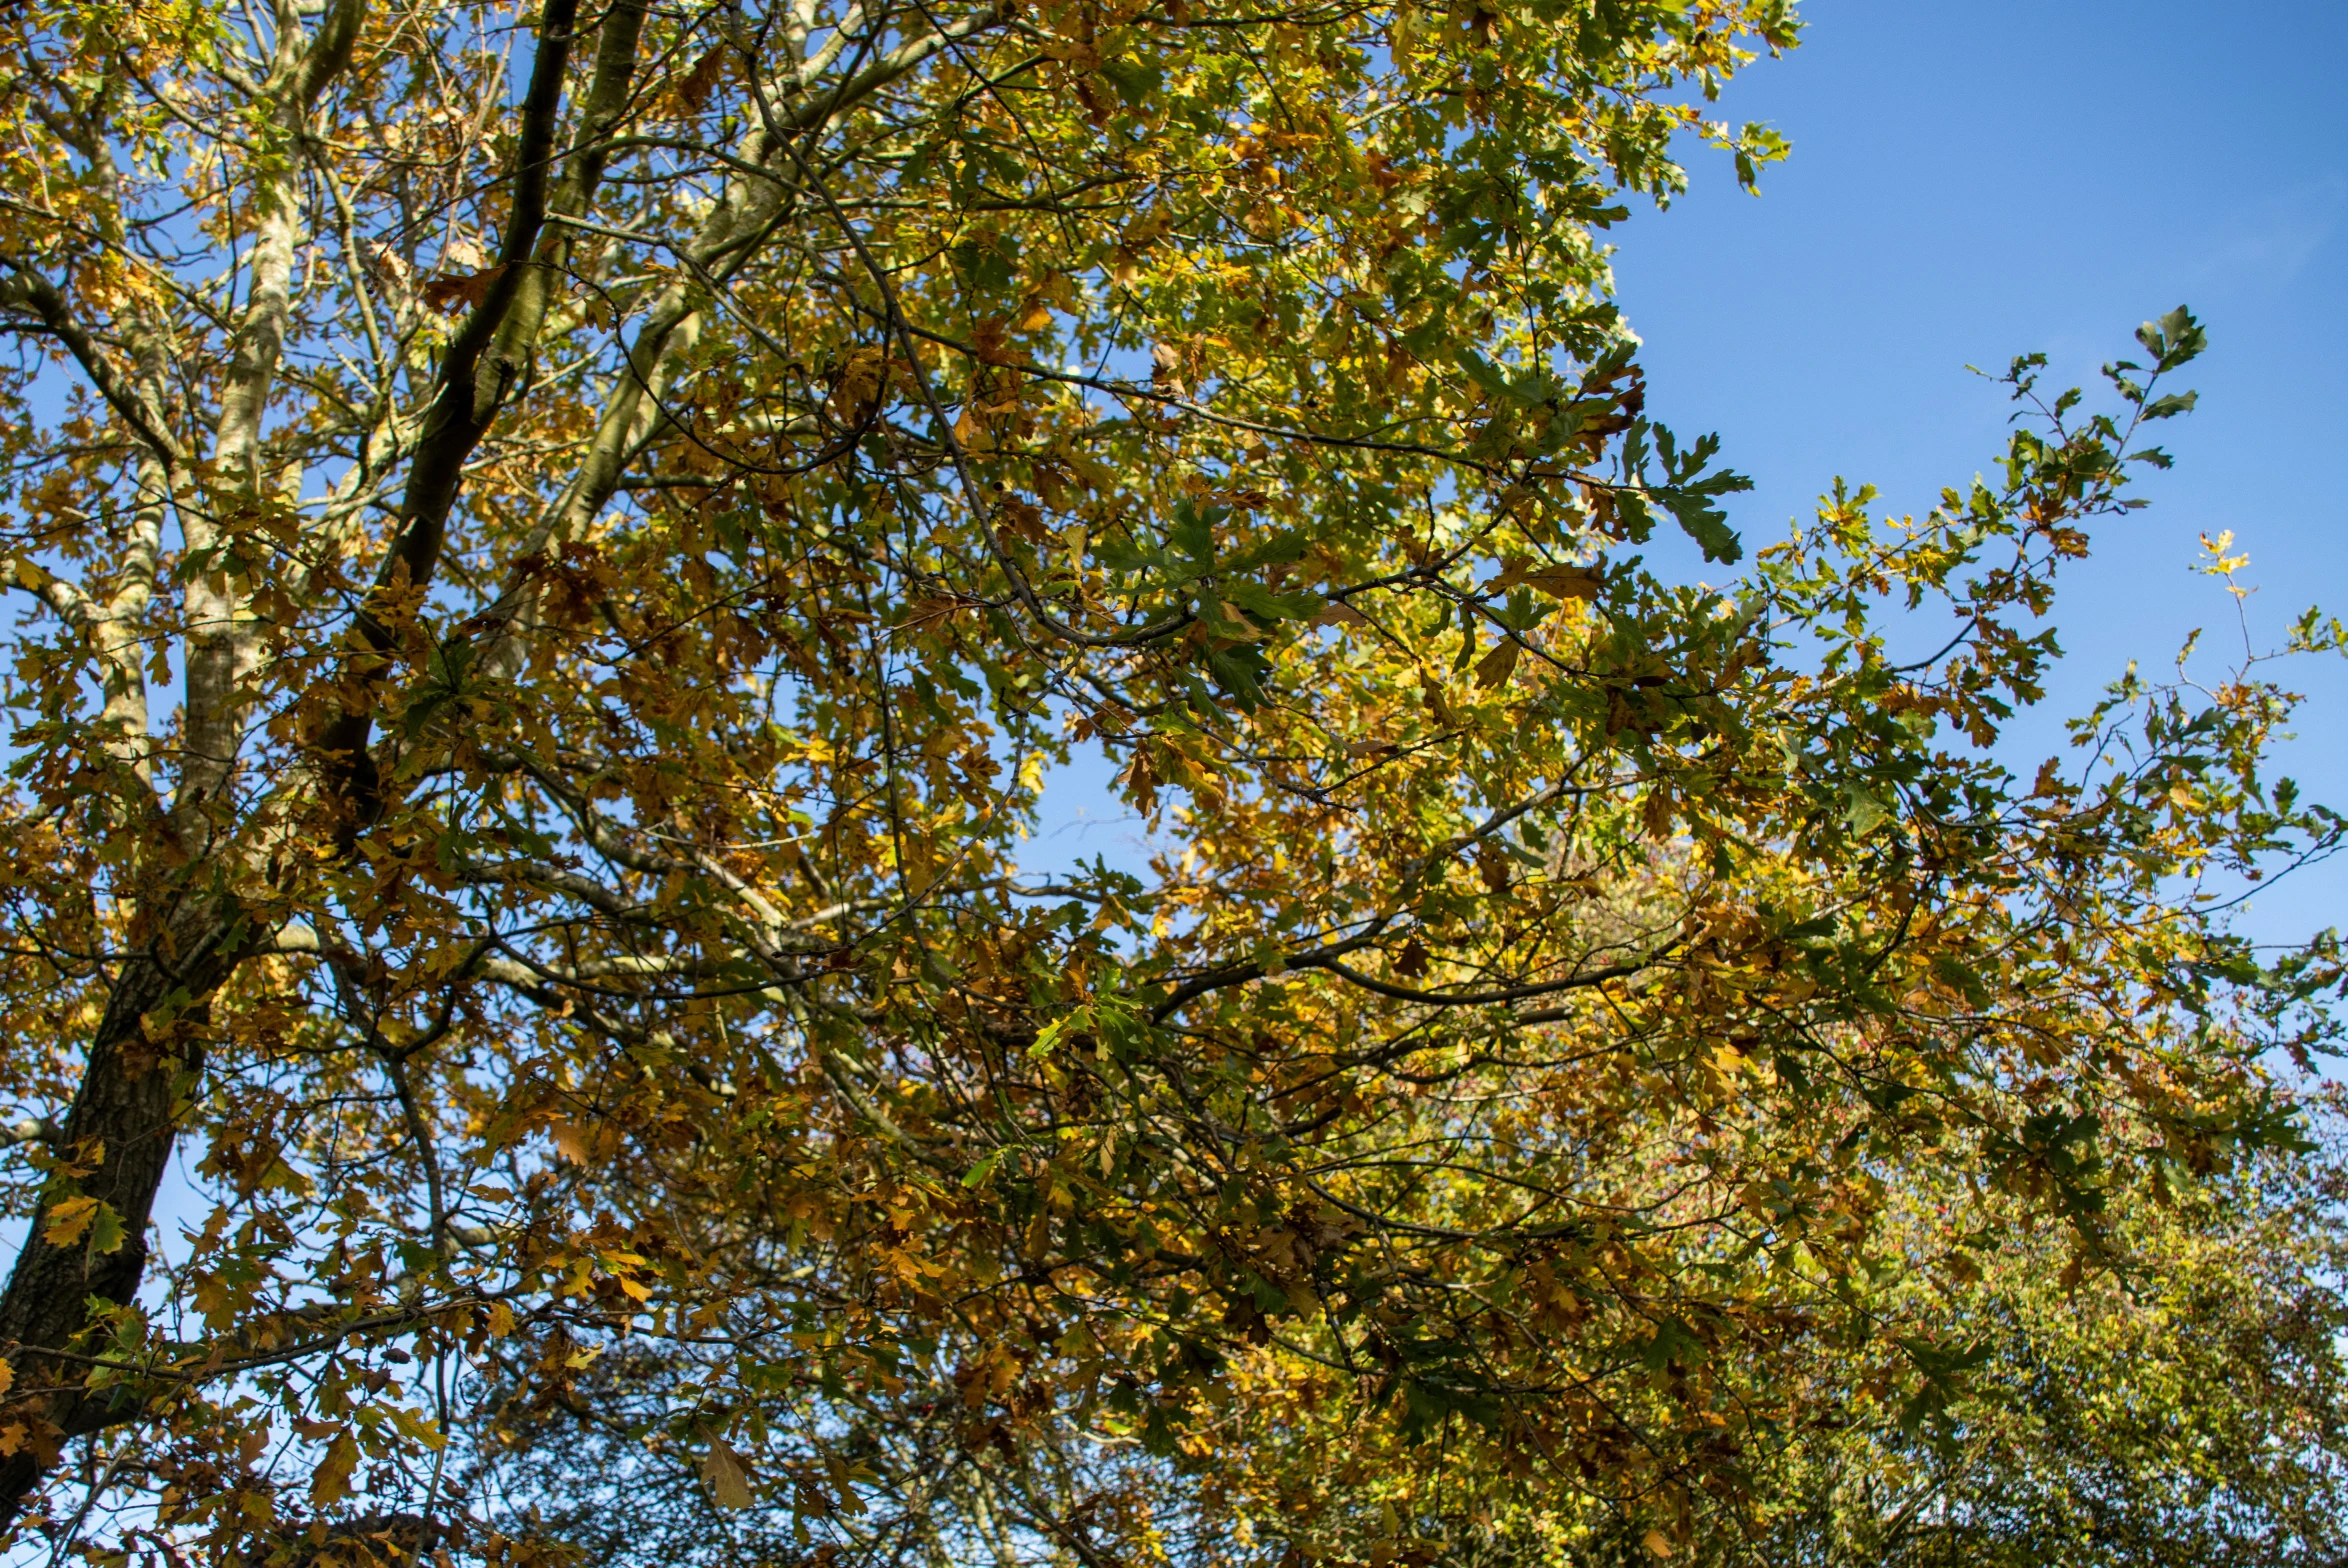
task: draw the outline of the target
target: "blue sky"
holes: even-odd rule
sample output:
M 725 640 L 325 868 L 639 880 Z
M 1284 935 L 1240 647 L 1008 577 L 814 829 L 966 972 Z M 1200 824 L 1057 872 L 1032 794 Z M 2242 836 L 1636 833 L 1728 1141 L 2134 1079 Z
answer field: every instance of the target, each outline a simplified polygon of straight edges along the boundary
M 1720 160 L 1691 159 L 1693 190 L 1666 213 L 1637 215 L 1617 232 L 1619 296 L 1645 347 L 1654 411 L 1683 430 L 1718 429 L 1729 459 L 1758 482 L 1731 514 L 1750 542 L 1778 532 L 1839 474 L 1878 485 L 1894 511 L 1927 509 L 1942 484 L 1965 482 L 2000 449 L 2006 404 L 1964 366 L 1998 367 L 2026 349 L 2050 353 L 2056 386 L 2091 380 L 2143 318 L 2188 302 L 2209 328 L 2213 347 L 2185 376 L 2201 406 L 2161 432 L 2179 465 L 2142 485 L 2151 508 L 2105 525 L 2093 558 L 2067 577 L 2053 617 L 2069 655 L 2048 708 L 2074 713 L 2134 657 L 2165 669 L 2185 634 L 2206 625 L 2205 649 L 2241 645 L 2223 589 L 2192 571 L 2200 533 L 2231 529 L 2251 557 L 2251 629 L 2275 637 L 2291 614 L 2316 601 L 2348 615 L 2348 506 L 2335 472 L 2348 452 L 2348 96 L 2338 66 L 2348 54 L 2348 7 L 2337 0 L 2240 0 L 2222 7 L 2165 0 L 1809 0 L 1804 45 L 1732 83 L 1722 117 L 1773 123 L 1794 145 L 1754 199 Z M 2293 667 L 2290 683 L 2311 696 L 2286 760 L 2315 795 L 2348 810 L 2348 662 Z M 2273 939 L 2343 920 L 2346 868 L 2275 886 L 2253 905 L 2252 928 Z M 2060 744 L 2053 712 L 2015 741 L 2041 755 Z
M 1808 0 L 1803 47 L 1734 82 L 1717 113 L 1774 124 L 1794 145 L 1756 199 L 1739 192 L 1726 161 L 1691 148 L 1692 191 L 1665 213 L 1640 213 L 1616 231 L 1619 295 L 1645 346 L 1653 412 L 1686 434 L 1715 429 L 1757 490 L 1733 501 L 1732 519 L 1752 543 L 1778 535 L 1838 474 L 1877 484 L 1894 511 L 1919 510 L 1990 464 L 2002 445 L 2007 404 L 1965 366 L 2001 367 L 2019 351 L 2047 351 L 2057 386 L 2093 379 L 2098 364 L 2127 352 L 2137 322 L 2185 302 L 2208 324 L 2214 346 L 2187 376 L 2202 405 L 2163 433 L 2179 467 L 2142 487 L 2153 506 L 2105 528 L 2093 558 L 2069 575 L 2054 617 L 2069 653 L 2047 713 L 2006 748 L 2042 756 L 2060 745 L 2059 716 L 2082 709 L 2132 656 L 2161 669 L 2196 625 L 2219 650 L 2235 613 L 2220 587 L 2192 571 L 2199 533 L 2231 529 L 2251 556 L 2251 625 L 2271 635 L 2310 601 L 2348 609 L 2348 506 L 2333 475 L 2348 444 L 2348 172 L 2348 7 L 2337 0 L 2240 0 L 2223 8 L 2171 0 Z M 1130 863 L 1137 839 L 1088 767 L 1055 784 L 1029 866 L 1041 870 L 1099 852 Z M 2348 663 L 2295 669 L 2291 682 L 2312 697 L 2287 762 L 2315 795 L 2347 808 Z M 2278 884 L 2261 895 L 2248 919 L 2260 936 L 2279 939 L 2339 921 L 2348 867 Z

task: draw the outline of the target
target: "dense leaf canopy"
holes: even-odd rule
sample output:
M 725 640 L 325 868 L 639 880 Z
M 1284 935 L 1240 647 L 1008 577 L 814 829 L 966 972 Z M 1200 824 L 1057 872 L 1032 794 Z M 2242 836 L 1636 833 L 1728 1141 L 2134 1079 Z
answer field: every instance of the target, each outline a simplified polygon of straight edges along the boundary
M 1981 1262 L 2121 1300 L 2224 1184 L 2303 1139 L 2268 1067 L 2327 1045 L 2331 947 L 2264 955 L 2225 931 L 2226 897 L 2340 833 L 2261 761 L 2292 703 L 2250 650 L 2222 680 L 2115 686 L 2069 761 L 2009 774 L 1992 748 L 2046 675 L 2053 579 L 2124 498 L 2202 331 L 2182 310 L 2147 325 L 2095 404 L 2010 372 L 2018 425 L 1996 470 L 1908 520 L 1839 485 L 1811 524 L 1764 548 L 1729 531 L 1716 446 L 1654 423 L 1601 238 L 1628 199 L 1676 191 L 1675 138 L 1713 143 L 1749 183 L 1782 145 L 1703 117 L 1721 80 L 1795 32 L 1783 0 L 1514 0 L 1262 8 L 1239 0 L 496 5 L 457 0 L 30 0 L 0 47 L 0 287 L 12 736 L 0 841 L 0 1048 L 20 1121 L 5 1183 L 30 1230 L 1 1300 L 0 1505 L 64 1546 L 280 1564 L 433 1550 L 496 1561 L 1417 1561 L 1620 1543 L 1649 1556 L 1776 1528 L 1838 1463 L 1898 1496 L 2003 1431 L 1964 1403 L 1998 1346 Z M 1149 869 L 1020 874 L 1055 763 L 1105 757 L 1158 849 Z M 1686 535 L 1728 586 L 1693 586 L 1641 560 L 1656 537 Z M 2292 647 L 2340 643 L 2311 611 Z

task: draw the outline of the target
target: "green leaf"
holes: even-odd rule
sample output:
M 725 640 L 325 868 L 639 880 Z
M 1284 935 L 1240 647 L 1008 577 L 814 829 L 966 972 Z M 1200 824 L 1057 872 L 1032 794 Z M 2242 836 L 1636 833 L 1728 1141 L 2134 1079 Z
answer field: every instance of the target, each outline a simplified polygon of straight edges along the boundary
M 1733 563 L 1741 558 L 1742 550 L 1738 535 L 1726 525 L 1726 512 L 1710 504 L 1708 498 L 1691 486 L 1651 492 L 1653 498 L 1663 504 L 1683 529 L 1701 548 L 1706 559 L 1722 563 Z
M 1113 85 L 1129 107 L 1138 108 L 1163 86 L 1164 70 L 1154 63 L 1144 61 L 1112 60 L 1103 62 L 1098 72 Z
M 2155 356 L 2154 370 L 2157 374 L 2179 367 L 2198 356 L 2208 347 L 2206 333 L 2187 308 L 2181 305 L 2157 320 L 2144 323 L 2136 334 L 2138 341 Z
M 1216 552 L 1216 528 L 1228 515 L 1228 508 L 1211 507 L 1202 512 L 1186 499 L 1175 505 L 1173 522 L 1168 531 L 1169 542 L 1192 561 L 1205 565 L 1214 561 Z
M 1890 813 L 1887 807 L 1861 785 L 1853 784 L 1847 790 L 1847 821 L 1854 835 L 1864 836 L 1887 819 Z
M 1513 385 L 1506 374 L 1471 348 L 1462 347 L 1455 353 L 1455 361 L 1463 372 L 1480 387 L 1497 398 L 1514 400 L 1515 395 Z
M 98 1206 L 90 1229 L 90 1250 L 97 1254 L 110 1254 L 119 1250 L 127 1238 L 127 1228 L 123 1217 L 109 1204 L 101 1202 Z

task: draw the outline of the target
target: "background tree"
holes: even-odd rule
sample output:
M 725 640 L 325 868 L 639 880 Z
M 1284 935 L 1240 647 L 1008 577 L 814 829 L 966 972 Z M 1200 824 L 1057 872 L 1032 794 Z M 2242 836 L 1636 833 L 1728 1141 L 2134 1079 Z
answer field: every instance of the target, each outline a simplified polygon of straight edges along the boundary
M 1341 1387 L 1314 1401 L 1240 1399 L 1221 1421 L 1217 1461 L 1188 1486 L 1160 1490 L 1203 1506 L 1209 1543 L 1245 1538 L 1257 1523 L 1309 1514 L 1338 1559 L 1484 1564 L 1744 1564 L 2059 1565 L 2065 1568 L 2336 1562 L 2348 1513 L 2348 1381 L 2341 1351 L 2342 1180 L 2338 1089 L 2326 1084 L 2302 1108 L 2322 1136 L 2319 1147 L 2270 1152 L 2221 1173 L 2169 1172 L 2106 1232 L 2108 1268 L 2080 1270 L 2061 1227 L 1981 1226 L 1963 1176 L 1928 1161 L 1875 1167 L 1886 1184 L 1885 1227 L 1901 1239 L 1872 1299 L 1887 1323 L 1933 1326 L 1937 1341 L 1902 1332 L 1869 1345 L 1817 1343 L 1799 1415 L 1749 1449 L 1738 1483 L 1700 1496 L 1684 1534 L 1656 1542 L 1641 1521 L 1592 1497 L 1492 1466 L 1430 1467 L 1396 1451 Z M 1250 1553 L 1209 1547 L 1178 1561 L 1247 1561 Z M 1248 1390 L 1276 1384 L 1271 1367 Z
M 1650 1551 L 1674 1547 L 1822 1399 L 1817 1357 L 1898 1346 L 1933 1401 L 1965 1356 L 1924 1301 L 1885 1294 L 1904 1240 L 1882 1172 L 1921 1159 L 1969 1174 L 1967 1226 L 2062 1225 L 2080 1277 L 2113 1263 L 2115 1213 L 2157 1181 L 2290 1136 L 2258 1062 L 2328 1041 L 2329 948 L 2264 963 L 2200 896 L 2203 884 L 2332 847 L 2338 824 L 2260 766 L 2291 699 L 2250 660 L 2221 686 L 2125 687 L 2087 724 L 2084 768 L 2013 780 L 1983 753 L 2055 651 L 2035 617 L 2181 396 L 2154 387 L 2202 344 L 2183 311 L 2147 325 L 2103 415 L 2033 390 L 2002 470 L 1924 520 L 1878 523 L 1846 492 L 1727 592 L 1660 581 L 1629 554 L 1663 520 L 1734 563 L 1712 448 L 1651 423 L 1596 239 L 1623 192 L 1669 193 L 1676 131 L 1723 143 L 1748 179 L 1779 145 L 1682 104 L 1793 31 L 1782 4 L 1544 0 L 1439 13 L 1395 6 L 491 6 L 35 6 L 10 38 L 3 304 L 24 354 L 10 378 L 8 578 L 19 588 L 1 1006 L 23 1137 L 11 1189 L 30 1229 L 1 1300 L 0 1499 L 62 1544 L 282 1561 L 425 1547 L 519 1561 L 578 1538 L 487 1463 L 576 1413 L 627 1486 L 699 1487 L 797 1552 L 1183 1553 L 1222 1517 L 1159 1483 L 1212 1453 L 1227 1410 L 1308 1413 L 1344 1390 L 1394 1474 L 1469 1465 L 1584 1496 Z M 1172 844 L 1153 875 L 1016 876 L 1047 764 L 1100 748 Z M 1314 1554 L 1358 1537 L 1359 1492 L 1197 1548 Z

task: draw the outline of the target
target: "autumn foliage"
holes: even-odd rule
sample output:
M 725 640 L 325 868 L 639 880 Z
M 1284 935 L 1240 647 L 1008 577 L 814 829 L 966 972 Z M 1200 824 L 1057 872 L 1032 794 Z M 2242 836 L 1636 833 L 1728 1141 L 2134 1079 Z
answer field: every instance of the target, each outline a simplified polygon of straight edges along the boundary
M 1677 137 L 1755 177 L 1782 144 L 1704 118 L 1721 80 L 1795 35 L 1783 0 L 1527 0 L 1270 8 L 1228 0 L 780 3 L 30 0 L 0 43 L 0 319 L 11 331 L 0 566 L 12 587 L 0 1039 L 18 1127 L 3 1179 L 28 1235 L 0 1301 L 0 1511 L 91 1561 L 1490 1563 L 1952 1545 L 1950 1499 L 2068 1432 L 2134 1477 L 2175 1450 L 1993 1393 L 2057 1350 L 2080 1366 L 2202 1365 L 2142 1303 L 2212 1257 L 2244 1265 L 2203 1314 L 2279 1351 L 2225 1439 L 2234 1536 L 2326 1549 L 2289 1508 L 2337 1483 L 2330 1204 L 2289 1078 L 2332 1040 L 2333 949 L 2257 950 L 2224 924 L 2231 892 L 2341 837 L 2263 758 L 2294 702 L 2251 649 L 2223 677 L 2121 682 L 2044 769 L 2009 771 L 1998 739 L 2047 678 L 2056 574 L 2123 514 L 2203 332 L 2181 309 L 2148 325 L 2088 401 L 2014 363 L 2009 449 L 1922 519 L 1840 486 L 1787 538 L 1732 533 L 1718 448 L 1657 423 L 1602 248 L 1624 201 L 1673 193 Z M 1055 764 L 1104 757 L 1157 849 L 1149 867 L 1022 875 Z M 1641 554 L 1684 535 L 1718 587 Z M 2087 1299 L 2119 1326 L 2063 1340 Z M 2305 1476 L 2260 1493 L 2280 1442 Z M 2311 611 L 2288 649 L 2339 646 Z

